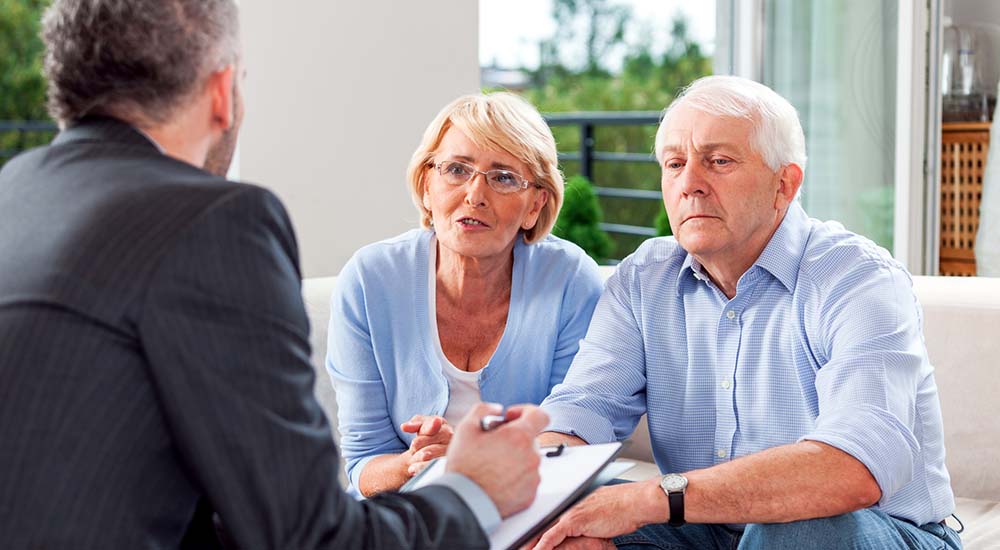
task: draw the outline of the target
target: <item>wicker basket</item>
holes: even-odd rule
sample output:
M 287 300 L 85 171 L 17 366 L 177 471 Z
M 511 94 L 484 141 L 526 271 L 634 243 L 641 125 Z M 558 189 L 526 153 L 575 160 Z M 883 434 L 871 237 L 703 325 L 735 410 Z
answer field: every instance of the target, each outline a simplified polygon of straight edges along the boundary
M 983 177 L 989 145 L 990 122 L 970 123 L 943 123 L 942 131 L 940 265 L 939 275 L 975 276 L 976 272 L 974 246 L 979 224 L 979 212 L 983 183 Z

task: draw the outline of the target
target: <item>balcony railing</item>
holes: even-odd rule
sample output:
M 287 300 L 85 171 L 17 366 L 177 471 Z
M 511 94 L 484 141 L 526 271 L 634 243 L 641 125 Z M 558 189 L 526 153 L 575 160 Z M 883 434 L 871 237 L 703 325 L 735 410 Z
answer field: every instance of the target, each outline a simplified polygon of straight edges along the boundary
M 551 113 L 543 116 L 552 128 L 574 126 L 578 128 L 580 145 L 579 151 L 560 152 L 559 157 L 560 162 L 579 162 L 579 173 L 594 183 L 595 194 L 600 198 L 623 199 L 630 201 L 662 201 L 660 191 L 630 187 L 628 182 L 603 182 L 595 179 L 595 163 L 639 163 L 656 165 L 656 161 L 652 153 L 618 152 L 596 150 L 595 131 L 596 127 L 633 127 L 640 126 L 655 127 L 659 122 L 661 114 L 655 111 L 602 112 Z M 59 130 L 54 123 L 47 121 L 0 121 L 0 166 L 24 150 L 48 143 Z M 606 232 L 644 238 L 656 235 L 656 230 L 652 226 L 607 222 L 600 224 Z M 647 150 L 653 149 L 650 141 Z
M 47 121 L 0 121 L 0 166 L 24 150 L 43 145 L 49 142 L 59 130 L 55 123 Z
M 650 163 L 655 165 L 657 161 L 652 153 L 596 151 L 595 128 L 601 126 L 616 126 L 620 127 L 641 126 L 655 126 L 660 122 L 661 113 L 656 111 L 598 112 L 552 113 L 543 115 L 550 127 L 576 126 L 579 130 L 580 151 L 562 152 L 558 155 L 560 162 L 579 162 L 579 172 L 594 184 L 595 194 L 599 197 L 615 198 L 644 201 L 662 201 L 661 191 L 606 185 L 613 182 L 602 182 L 595 180 L 594 171 L 595 162 L 625 163 Z M 617 223 L 602 223 L 601 228 L 608 232 L 643 237 L 656 236 L 656 231 L 654 227 Z M 651 141 L 647 150 L 653 150 Z

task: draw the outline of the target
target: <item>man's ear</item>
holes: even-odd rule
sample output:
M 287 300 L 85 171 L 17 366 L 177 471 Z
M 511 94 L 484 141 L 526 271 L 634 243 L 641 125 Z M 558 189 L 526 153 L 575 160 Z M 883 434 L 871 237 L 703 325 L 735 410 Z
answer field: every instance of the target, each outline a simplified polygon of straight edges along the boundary
M 796 164 L 791 163 L 784 166 L 779 173 L 780 178 L 775 200 L 775 208 L 779 210 L 786 208 L 794 199 L 800 188 L 802 183 L 804 174 L 802 168 Z
M 207 85 L 211 103 L 211 114 L 213 128 L 225 131 L 230 130 L 235 123 L 235 98 L 234 87 L 236 75 L 235 65 L 230 64 L 212 73 L 209 77 Z

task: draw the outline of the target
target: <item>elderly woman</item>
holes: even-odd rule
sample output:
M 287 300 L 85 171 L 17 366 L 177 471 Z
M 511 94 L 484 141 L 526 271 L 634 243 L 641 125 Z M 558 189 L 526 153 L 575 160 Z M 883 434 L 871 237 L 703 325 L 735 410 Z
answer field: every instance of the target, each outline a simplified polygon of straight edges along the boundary
M 531 105 L 510 93 L 463 96 L 445 107 L 429 125 L 408 169 L 409 187 L 425 227 L 361 248 L 341 271 L 332 300 L 327 365 L 336 389 L 341 445 L 351 486 L 365 496 L 400 487 L 432 459 L 444 455 L 454 426 L 479 400 L 503 404 L 540 403 L 564 377 L 586 331 L 602 287 L 596 264 L 577 246 L 549 234 L 563 200 L 563 180 L 558 169 L 555 142 L 545 122 Z

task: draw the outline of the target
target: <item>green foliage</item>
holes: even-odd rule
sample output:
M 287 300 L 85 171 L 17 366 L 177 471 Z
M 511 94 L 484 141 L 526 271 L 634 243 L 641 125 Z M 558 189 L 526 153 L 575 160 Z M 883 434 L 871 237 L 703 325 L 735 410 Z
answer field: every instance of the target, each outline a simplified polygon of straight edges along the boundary
M 45 83 L 42 73 L 43 46 L 39 34 L 41 15 L 47 4 L 48 0 L 0 0 L 0 120 L 48 120 L 45 105 Z M 10 132 L 0 132 L 0 167 L 7 159 L 4 155 L 46 143 L 53 137 L 47 132 L 20 133 Z
M 553 230 L 553 234 L 575 243 L 599 263 L 610 257 L 614 250 L 614 244 L 608 234 L 599 227 L 602 216 L 601 209 L 591 183 L 585 177 L 577 175 L 570 178 L 566 183 L 563 204 Z
M 672 230 L 669 222 L 669 218 L 665 208 L 661 205 L 660 213 L 655 220 L 654 225 L 656 232 L 656 236 L 660 237 L 672 235 Z
M 43 120 L 48 118 L 45 108 L 45 83 L 42 73 L 43 46 L 39 36 L 41 15 L 47 2 L 43 0 L 0 0 L 0 120 Z
M 702 76 L 711 74 L 711 60 L 688 35 L 686 20 L 676 16 L 670 24 L 672 44 L 663 54 L 652 53 L 648 44 L 637 45 L 625 56 L 620 73 L 614 74 L 599 65 L 599 59 L 580 70 L 572 70 L 559 63 L 543 65 L 534 76 L 539 85 L 524 94 L 541 112 L 550 113 L 578 111 L 661 111 L 672 101 L 680 89 Z M 653 190 L 659 190 L 660 172 L 656 162 L 647 163 L 595 162 L 592 180 L 598 186 Z M 595 130 L 595 151 L 652 153 L 656 127 L 598 126 Z M 662 201 L 602 197 L 599 202 L 608 222 L 652 227 L 663 211 Z M 592 4 L 607 7 L 607 1 L 558 2 L 553 14 L 560 26 L 571 17 L 590 17 L 592 24 L 581 28 L 616 28 L 620 13 L 588 9 Z M 554 127 L 553 132 L 561 152 L 580 151 L 580 135 L 577 127 Z M 613 234 L 617 259 L 626 256 L 641 243 L 643 237 Z M 564 162 L 562 168 L 567 177 L 580 173 L 579 162 Z M 584 40 L 588 33 L 567 33 L 558 36 Z M 596 40 L 606 50 L 613 46 L 614 40 Z M 576 5 L 576 12 L 565 11 L 568 4 Z M 558 61 L 559 55 L 549 55 L 545 59 Z M 664 223 L 656 228 L 661 232 L 670 225 Z
M 542 65 L 550 67 L 564 67 L 574 65 L 568 60 L 573 52 L 567 52 L 575 45 L 582 46 L 583 52 L 582 73 L 593 75 L 607 74 L 600 65 L 602 61 L 609 52 L 623 46 L 626 28 L 632 16 L 631 7 L 606 0 L 555 0 L 553 4 L 553 17 L 559 32 L 541 45 L 543 57 Z

